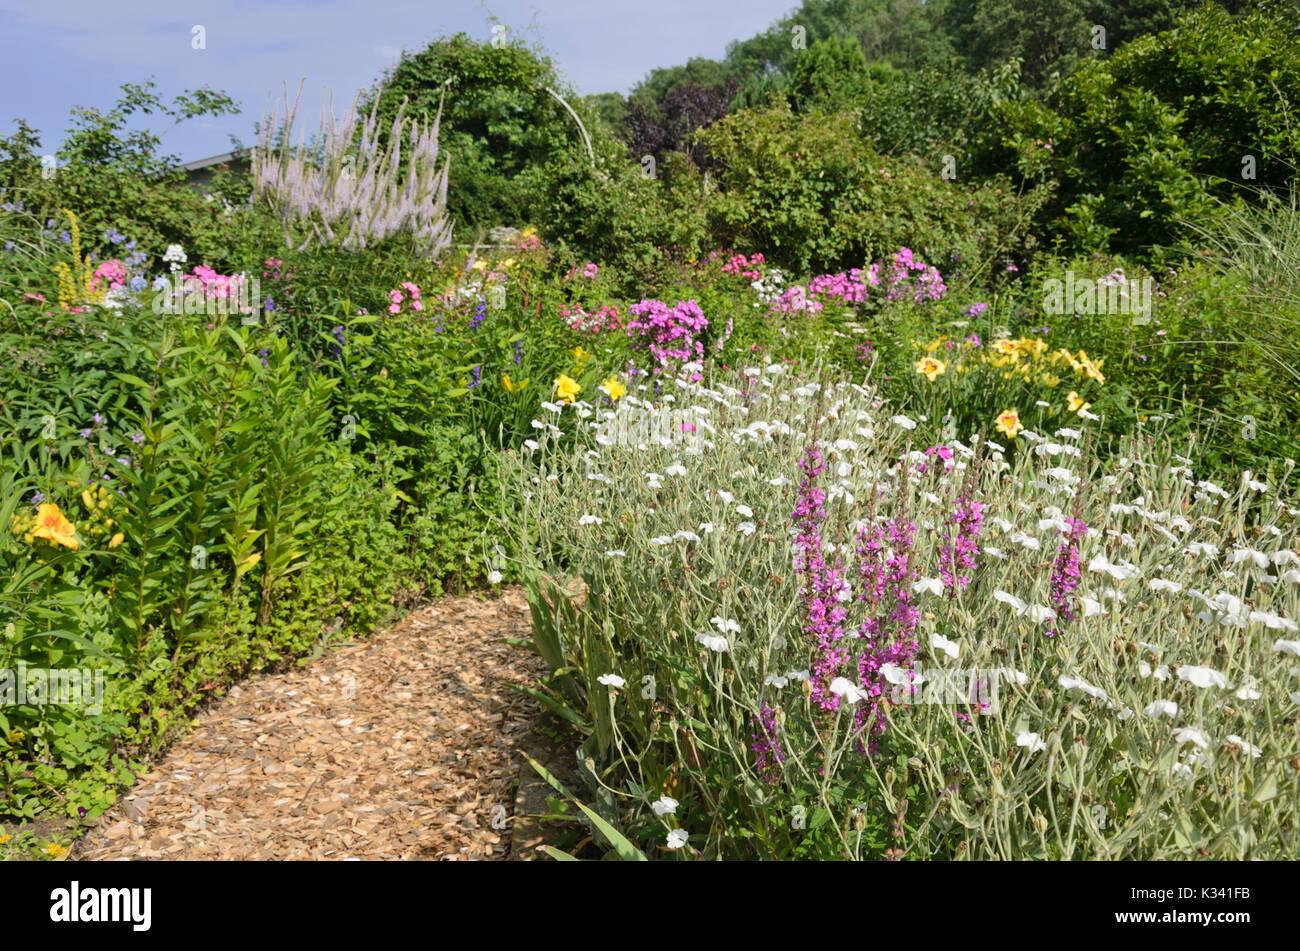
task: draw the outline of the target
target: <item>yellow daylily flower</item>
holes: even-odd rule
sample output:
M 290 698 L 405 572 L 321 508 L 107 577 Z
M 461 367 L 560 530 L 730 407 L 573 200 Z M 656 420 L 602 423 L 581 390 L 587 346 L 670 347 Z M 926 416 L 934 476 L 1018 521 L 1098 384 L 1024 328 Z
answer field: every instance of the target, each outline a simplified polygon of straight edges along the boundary
M 555 382 L 557 396 L 560 402 L 567 403 L 571 402 L 581 390 L 581 385 L 567 375 L 561 375 Z
M 36 538 L 45 539 L 74 550 L 78 548 L 75 525 L 69 522 L 56 505 L 51 503 L 43 503 L 39 507 L 36 519 L 36 525 L 31 534 Z
M 917 373 L 925 375 L 932 383 L 938 375 L 942 375 L 946 371 L 946 366 L 943 362 L 931 357 L 925 357 L 917 362 L 915 366 Z
M 118 547 L 124 540 L 124 533 L 118 531 L 110 540 L 108 546 L 110 549 Z
M 508 375 L 502 373 L 502 382 L 504 389 L 508 392 L 515 392 L 516 388 L 515 384 L 511 380 Z
M 993 348 L 996 352 L 1006 355 L 1013 355 L 1017 353 L 1017 346 L 1016 342 L 1009 339 L 1000 339 L 995 342 Z
M 617 377 L 612 377 L 600 385 L 600 388 L 615 402 L 627 393 L 627 389 L 625 385 L 620 382 Z
M 997 417 L 996 426 L 996 430 L 1011 438 L 1015 438 L 1018 433 L 1024 429 L 1024 427 L 1020 420 L 1016 409 L 1010 409 L 1002 413 Z

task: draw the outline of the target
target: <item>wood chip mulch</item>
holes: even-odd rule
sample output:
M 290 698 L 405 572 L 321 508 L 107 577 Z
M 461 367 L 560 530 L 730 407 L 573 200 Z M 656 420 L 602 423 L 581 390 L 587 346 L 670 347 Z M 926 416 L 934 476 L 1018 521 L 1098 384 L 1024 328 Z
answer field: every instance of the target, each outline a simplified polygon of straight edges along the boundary
M 257 677 L 231 689 L 224 701 L 199 717 L 200 725 L 168 751 L 77 845 L 74 857 L 89 860 L 134 859 L 238 860 L 349 859 L 500 860 L 508 857 L 520 755 L 541 712 L 534 701 L 507 686 L 508 681 L 532 686 L 546 667 L 537 655 L 499 642 L 502 637 L 528 637 L 529 614 L 521 589 L 506 588 L 500 597 L 454 596 L 412 613 L 391 631 L 350 645 L 295 670 Z

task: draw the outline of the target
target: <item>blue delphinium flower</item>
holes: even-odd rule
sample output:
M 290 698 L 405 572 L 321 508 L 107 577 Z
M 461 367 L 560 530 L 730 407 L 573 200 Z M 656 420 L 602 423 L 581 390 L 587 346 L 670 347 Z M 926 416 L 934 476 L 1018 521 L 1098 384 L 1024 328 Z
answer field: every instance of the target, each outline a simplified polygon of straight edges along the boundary
M 523 347 L 522 340 L 517 340 L 514 344 L 514 361 L 516 365 L 521 364 L 523 357 Z
M 128 284 L 131 291 L 138 293 L 144 290 L 148 283 L 144 277 L 140 275 L 133 276 Z
M 481 325 L 486 317 L 487 309 L 486 301 L 483 297 L 479 297 L 477 301 L 471 322 L 470 329 L 475 331 Z

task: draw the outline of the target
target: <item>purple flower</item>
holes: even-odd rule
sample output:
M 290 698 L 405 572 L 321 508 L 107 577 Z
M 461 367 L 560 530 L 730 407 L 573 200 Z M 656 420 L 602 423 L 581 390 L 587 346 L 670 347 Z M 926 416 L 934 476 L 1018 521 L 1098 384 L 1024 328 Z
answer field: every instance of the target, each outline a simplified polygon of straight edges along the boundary
M 1056 621 L 1071 621 L 1076 618 L 1068 598 L 1079 585 L 1079 553 L 1078 542 L 1089 532 L 1086 524 L 1080 520 L 1073 518 L 1066 519 L 1069 530 L 1067 537 L 1061 542 L 1053 567 L 1050 594 L 1050 599 L 1056 614 Z M 1056 632 L 1053 627 L 1049 627 L 1047 636 L 1054 636 Z M 1063 535 L 1068 533 L 1060 531 Z
M 99 413 L 93 414 L 92 419 L 95 424 L 104 424 L 104 417 Z
M 516 365 L 521 364 L 523 357 L 523 347 L 522 340 L 518 340 L 514 342 L 514 361 Z
M 92 434 L 92 429 L 87 428 L 79 432 L 80 437 L 84 439 L 89 439 Z
M 143 444 L 146 438 L 143 433 L 137 432 L 130 436 L 131 441 L 137 445 Z
M 966 312 L 966 316 L 973 318 L 977 317 L 983 313 L 988 309 L 989 305 L 983 302 L 977 302 L 969 307 Z
M 776 711 L 763 700 L 758 714 L 752 717 L 756 732 L 751 737 L 752 742 L 751 750 L 756 756 L 755 767 L 766 782 L 775 785 L 778 780 L 778 767 L 787 757 L 780 738 L 781 731 L 776 719 Z
M 486 300 L 482 297 L 478 297 L 471 321 L 470 328 L 473 332 L 478 329 L 486 318 L 487 308 Z
M 973 500 L 964 493 L 957 498 L 950 520 L 950 526 L 955 527 L 955 540 L 950 529 L 943 533 L 939 554 L 939 570 L 945 589 L 950 590 L 957 588 L 964 590 L 970 582 L 970 574 L 975 568 L 975 556 L 980 552 L 977 542 L 983 518 L 983 504 Z
M 41 491 L 35 491 L 29 501 L 34 507 L 39 509 L 39 505 L 45 500 L 46 496 Z

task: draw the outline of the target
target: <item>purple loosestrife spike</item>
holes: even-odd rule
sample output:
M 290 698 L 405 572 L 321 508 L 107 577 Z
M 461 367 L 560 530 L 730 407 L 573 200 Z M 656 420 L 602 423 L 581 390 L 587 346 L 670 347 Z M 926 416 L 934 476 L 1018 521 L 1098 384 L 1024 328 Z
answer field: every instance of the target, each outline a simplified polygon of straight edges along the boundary
M 764 781 L 774 785 L 778 782 L 779 765 L 786 760 L 786 754 L 781 738 L 781 731 L 776 719 L 776 711 L 763 700 L 759 713 L 751 717 L 756 730 L 751 736 L 751 750 L 756 756 L 755 766 Z
M 1061 541 L 1053 567 L 1050 594 L 1050 598 L 1056 617 L 1047 632 L 1049 637 L 1056 636 L 1055 624 L 1061 621 L 1070 622 L 1076 618 L 1069 599 L 1079 584 L 1079 553 L 1078 542 L 1087 534 L 1088 528 L 1081 520 L 1070 518 L 1066 520 L 1070 532 L 1058 531 L 1067 537 Z

